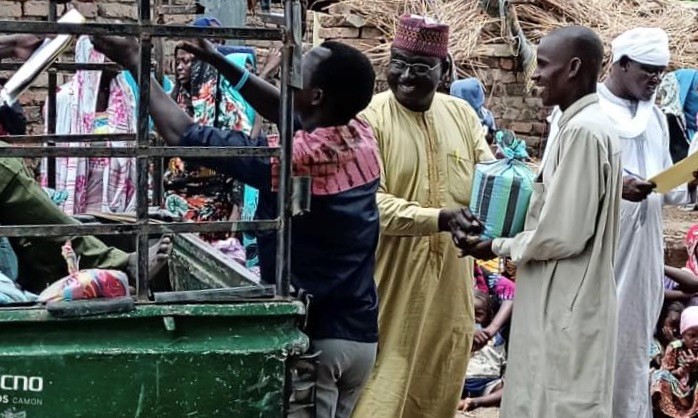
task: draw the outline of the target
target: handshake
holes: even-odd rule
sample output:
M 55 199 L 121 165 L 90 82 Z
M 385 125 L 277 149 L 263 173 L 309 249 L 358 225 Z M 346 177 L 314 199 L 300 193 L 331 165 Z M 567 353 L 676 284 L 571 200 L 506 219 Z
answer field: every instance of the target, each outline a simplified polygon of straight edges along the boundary
M 441 209 L 438 222 L 440 231 L 445 232 L 450 232 L 453 241 L 457 248 L 461 249 L 461 257 L 468 256 L 483 260 L 488 260 L 496 257 L 492 250 L 492 240 L 484 240 L 480 237 L 484 230 L 484 226 L 480 220 L 475 217 L 467 207 L 461 207 L 452 209 Z

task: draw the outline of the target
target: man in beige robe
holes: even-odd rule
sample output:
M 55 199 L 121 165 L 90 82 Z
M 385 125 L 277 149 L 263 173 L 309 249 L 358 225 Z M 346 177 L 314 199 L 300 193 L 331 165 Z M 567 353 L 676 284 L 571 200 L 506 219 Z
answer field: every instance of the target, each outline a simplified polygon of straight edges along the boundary
M 379 146 L 382 167 L 381 180 L 377 196 L 381 223 L 381 236 L 378 244 L 376 276 L 379 299 L 379 346 L 376 367 L 353 414 L 354 418 L 449 418 L 454 415 L 464 380 L 474 327 L 472 260 L 459 258 L 459 252 L 448 233 L 448 221 L 462 213 L 461 209 L 469 203 L 474 166 L 477 162 L 493 159 L 475 113 L 465 101 L 435 92 L 443 74 L 448 41 L 448 27 L 417 17 L 403 16 L 392 51 L 388 79 L 391 90 L 377 95 L 362 116 L 373 127 Z
M 545 106 L 558 105 L 563 112 L 558 124 L 559 131 L 542 169 L 531 198 L 524 231 L 513 238 L 484 241 L 472 235 L 476 228 L 466 224 L 467 235 L 455 225 L 453 232 L 467 254 L 486 259 L 496 255 L 510 257 L 518 265 L 517 286 L 501 414 L 501 418 L 608 418 L 612 416 L 613 379 L 617 329 L 617 307 L 614 262 L 619 231 L 619 212 L 621 197 L 621 150 L 618 137 L 609 118 L 601 110 L 596 92 L 596 83 L 603 57 L 603 46 L 597 35 L 588 28 L 574 26 L 557 30 L 542 39 L 538 51 L 538 67 L 532 77 L 542 91 L 541 95 Z

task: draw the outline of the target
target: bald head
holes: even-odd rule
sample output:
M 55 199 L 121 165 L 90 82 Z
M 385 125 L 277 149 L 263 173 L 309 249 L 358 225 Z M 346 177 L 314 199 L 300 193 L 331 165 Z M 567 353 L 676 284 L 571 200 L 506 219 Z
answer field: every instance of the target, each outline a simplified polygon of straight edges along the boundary
M 592 74 L 595 81 L 600 73 L 604 55 L 604 47 L 600 38 L 594 31 L 587 27 L 576 25 L 556 29 L 544 38 L 556 43 L 559 48 L 557 48 L 560 58 L 566 61 L 576 58 L 580 59 L 583 71 Z
M 582 26 L 570 26 L 554 30 L 540 41 L 537 53 L 537 67 L 532 78 L 541 89 L 541 97 L 545 105 L 550 106 L 558 105 L 562 108 L 586 95 L 596 91 L 596 86 L 603 59 L 603 45 L 597 34 L 590 29 Z

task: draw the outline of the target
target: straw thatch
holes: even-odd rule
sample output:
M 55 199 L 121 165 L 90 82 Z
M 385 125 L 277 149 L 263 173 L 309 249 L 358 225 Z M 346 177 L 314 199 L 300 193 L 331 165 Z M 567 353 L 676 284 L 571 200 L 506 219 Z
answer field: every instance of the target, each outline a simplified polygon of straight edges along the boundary
M 623 32 L 636 27 L 659 27 L 665 30 L 669 35 L 672 54 L 672 66 L 677 67 L 695 66 L 698 62 L 698 22 L 696 12 L 678 1 L 670 0 L 623 0 L 619 1 L 597 0 L 544 0 L 529 4 L 525 4 L 516 6 L 522 28 L 529 39 L 537 40 L 551 29 L 571 24 L 579 24 L 591 27 L 598 32 L 605 44 L 610 55 L 610 41 Z
M 581 24 L 592 28 L 600 34 L 610 55 L 610 43 L 613 38 L 624 31 L 639 26 L 663 28 L 670 35 L 672 54 L 672 67 L 695 66 L 698 61 L 698 22 L 695 11 L 675 0 L 513 0 L 511 6 L 526 37 L 534 43 L 553 28 L 574 24 Z M 367 22 L 375 26 L 383 32 L 387 40 L 392 40 L 397 19 L 404 13 L 426 14 L 449 25 L 451 29 L 450 49 L 461 72 L 471 73 L 483 64 L 482 58 L 488 44 L 510 40 L 508 28 L 502 31 L 501 25 L 493 24 L 501 21 L 497 12 L 500 0 L 341 0 L 348 10 L 365 18 Z M 386 64 L 388 57 L 388 45 L 381 45 L 366 52 L 377 65 Z M 495 18 L 484 12 L 483 7 L 490 9 Z
M 466 67 L 477 67 L 482 66 L 480 58 L 485 52 L 485 44 L 493 41 L 496 35 L 491 29 L 493 23 L 499 21 L 484 13 L 479 7 L 477 1 L 469 0 L 344 0 L 340 1 L 350 12 L 364 17 L 367 23 L 373 25 L 382 32 L 388 41 L 393 39 L 397 22 L 400 16 L 405 13 L 411 13 L 431 16 L 450 26 L 451 33 L 449 49 L 459 68 Z M 386 64 L 389 56 L 389 44 L 382 44 L 365 52 L 375 65 L 381 66 Z

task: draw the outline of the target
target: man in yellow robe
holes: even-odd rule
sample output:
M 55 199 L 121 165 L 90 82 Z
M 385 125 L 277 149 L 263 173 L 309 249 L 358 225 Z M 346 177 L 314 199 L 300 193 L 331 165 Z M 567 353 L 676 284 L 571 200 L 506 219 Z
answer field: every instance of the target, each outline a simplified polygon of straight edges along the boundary
M 420 17 L 402 16 L 391 52 L 391 60 L 387 75 L 390 91 L 376 95 L 362 116 L 373 128 L 378 141 L 382 166 L 381 181 L 377 196 L 381 222 L 381 235 L 378 246 L 376 276 L 379 298 L 379 343 L 377 364 L 353 416 L 359 418 L 442 418 L 453 417 L 463 384 L 474 330 L 472 258 L 461 258 L 448 232 L 450 219 L 462 215 L 462 208 L 469 204 L 475 163 L 493 159 L 476 114 L 465 101 L 435 92 L 445 70 L 448 40 L 448 27 Z

